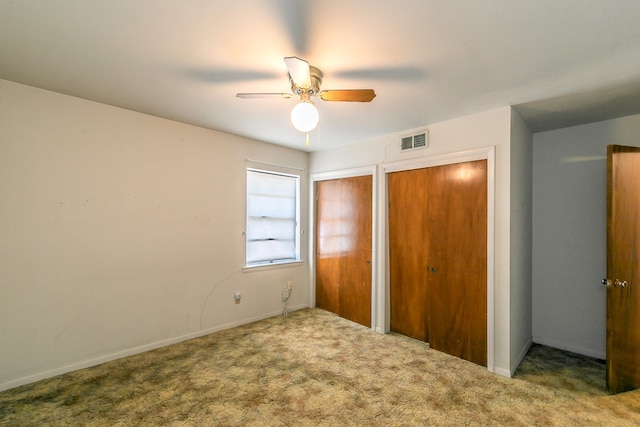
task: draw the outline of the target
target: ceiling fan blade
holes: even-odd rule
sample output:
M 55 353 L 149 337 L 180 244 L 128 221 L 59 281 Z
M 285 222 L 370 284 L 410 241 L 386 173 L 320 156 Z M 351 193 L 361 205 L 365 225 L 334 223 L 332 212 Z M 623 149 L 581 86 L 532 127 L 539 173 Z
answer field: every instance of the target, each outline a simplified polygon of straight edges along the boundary
M 319 95 L 322 100 L 327 101 L 336 101 L 359 102 L 371 102 L 376 95 L 373 89 L 354 89 L 352 90 L 325 90 L 321 91 Z
M 310 74 L 309 63 L 306 61 L 296 57 L 285 57 L 284 61 L 286 65 L 290 76 L 294 84 L 298 87 L 303 89 L 307 89 L 311 88 L 311 78 Z
M 235 97 L 246 99 L 269 98 L 291 98 L 295 95 L 288 93 L 237 93 Z

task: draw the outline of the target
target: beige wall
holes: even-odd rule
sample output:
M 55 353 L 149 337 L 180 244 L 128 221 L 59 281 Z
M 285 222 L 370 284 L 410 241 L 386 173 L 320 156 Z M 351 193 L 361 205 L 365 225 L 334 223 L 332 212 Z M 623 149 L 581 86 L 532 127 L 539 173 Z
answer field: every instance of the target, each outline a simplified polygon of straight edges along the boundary
M 280 313 L 282 308 L 281 291 L 289 279 L 295 281 L 290 307 L 305 307 L 309 302 L 308 262 L 295 267 L 243 272 L 246 158 L 304 168 L 302 182 L 302 229 L 308 231 L 308 154 L 306 153 L 183 124 L 0 80 L 0 343 L 0 390 L 52 375 Z M 242 303 L 234 304 L 233 293 L 238 290 L 243 294 Z M 308 253 L 305 232 L 302 253 Z

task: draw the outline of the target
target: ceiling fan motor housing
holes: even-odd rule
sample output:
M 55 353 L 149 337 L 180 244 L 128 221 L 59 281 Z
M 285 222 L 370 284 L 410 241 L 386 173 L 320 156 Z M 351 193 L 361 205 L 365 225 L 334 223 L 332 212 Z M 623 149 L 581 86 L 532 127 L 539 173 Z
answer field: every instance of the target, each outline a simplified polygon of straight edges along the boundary
M 309 66 L 310 78 L 311 86 L 308 88 L 297 86 L 289 74 L 289 78 L 291 85 L 292 92 L 298 95 L 302 94 L 307 93 L 311 96 L 315 96 L 319 93 L 322 81 L 323 74 L 321 70 L 313 66 Z

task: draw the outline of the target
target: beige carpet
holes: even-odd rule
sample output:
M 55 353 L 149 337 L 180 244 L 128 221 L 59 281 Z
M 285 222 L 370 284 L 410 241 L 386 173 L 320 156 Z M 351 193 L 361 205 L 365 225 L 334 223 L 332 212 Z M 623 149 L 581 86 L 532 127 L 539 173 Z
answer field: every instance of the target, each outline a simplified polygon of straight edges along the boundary
M 396 426 L 516 426 L 520 425 L 621 426 L 640 425 L 640 392 L 635 391 L 611 396 L 604 391 L 604 366 L 603 362 L 535 345 L 513 379 L 500 377 L 481 367 L 430 349 L 424 343 L 395 334 L 382 335 L 321 310 L 306 309 L 153 351 L 67 374 L 0 393 L 0 426 L 81 425 L 103 426 L 164 425 L 273 426 L 364 426 L 373 425 Z

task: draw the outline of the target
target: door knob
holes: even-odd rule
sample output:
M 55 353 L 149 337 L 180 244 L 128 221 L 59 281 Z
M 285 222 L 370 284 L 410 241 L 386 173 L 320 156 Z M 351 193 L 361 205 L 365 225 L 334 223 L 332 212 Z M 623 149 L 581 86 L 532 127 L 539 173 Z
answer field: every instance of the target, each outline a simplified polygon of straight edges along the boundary
M 601 282 L 604 285 L 609 288 L 612 287 L 618 287 L 625 288 L 628 286 L 628 282 L 624 280 L 622 282 L 618 279 L 613 280 L 609 279 L 602 279 Z

